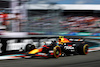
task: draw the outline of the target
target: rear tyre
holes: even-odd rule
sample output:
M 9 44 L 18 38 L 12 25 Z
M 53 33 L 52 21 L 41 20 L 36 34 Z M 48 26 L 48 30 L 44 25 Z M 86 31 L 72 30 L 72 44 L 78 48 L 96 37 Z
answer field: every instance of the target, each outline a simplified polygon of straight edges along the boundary
M 81 55 L 85 55 L 88 54 L 88 44 L 83 44 L 79 45 L 78 49 L 78 53 Z
M 54 53 L 54 57 L 57 58 L 59 58 L 61 55 L 61 48 L 59 46 L 55 46 L 53 49 Z

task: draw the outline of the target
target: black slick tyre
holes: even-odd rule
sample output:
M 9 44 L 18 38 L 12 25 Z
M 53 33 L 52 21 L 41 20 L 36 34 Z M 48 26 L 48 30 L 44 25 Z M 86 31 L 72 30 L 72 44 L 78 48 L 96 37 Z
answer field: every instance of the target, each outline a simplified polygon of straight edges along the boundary
M 80 55 L 84 55 L 88 54 L 88 44 L 81 44 L 79 45 L 77 50 Z
M 59 46 L 55 46 L 53 49 L 54 53 L 54 57 L 57 58 L 59 58 L 61 55 L 61 48 Z

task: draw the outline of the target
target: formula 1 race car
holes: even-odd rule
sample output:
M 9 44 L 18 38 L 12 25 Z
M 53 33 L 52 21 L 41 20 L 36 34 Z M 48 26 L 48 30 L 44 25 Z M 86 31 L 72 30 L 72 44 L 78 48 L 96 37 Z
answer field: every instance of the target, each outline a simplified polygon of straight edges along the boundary
M 26 54 L 27 57 L 25 58 L 35 57 L 43 57 L 48 58 L 52 57 L 59 58 L 59 57 L 61 54 L 61 48 L 58 46 L 57 45 L 56 41 L 51 41 L 53 42 L 49 45 L 46 45 L 46 42 L 45 45 L 43 45 L 40 47 L 36 49 L 36 48 L 30 51 Z M 29 56 L 30 57 L 28 57 L 28 56 Z
M 88 44 L 85 43 L 83 38 L 69 38 L 65 36 L 59 36 L 58 42 L 59 41 L 57 45 L 57 41 L 51 41 L 53 42 L 49 41 L 49 45 L 47 45 L 47 40 L 45 44 L 38 48 L 36 48 L 28 52 L 27 52 L 26 56 L 37 57 L 43 57 L 47 58 L 52 57 L 59 58 L 61 56 L 65 56 L 71 54 L 79 54 L 84 55 L 88 54 Z
M 88 54 L 88 47 L 89 47 L 87 43 L 86 44 L 83 38 L 69 38 L 65 36 L 59 36 L 59 45 L 61 48 L 62 53 L 61 56 L 64 56 L 72 54 L 77 54 L 84 55 Z

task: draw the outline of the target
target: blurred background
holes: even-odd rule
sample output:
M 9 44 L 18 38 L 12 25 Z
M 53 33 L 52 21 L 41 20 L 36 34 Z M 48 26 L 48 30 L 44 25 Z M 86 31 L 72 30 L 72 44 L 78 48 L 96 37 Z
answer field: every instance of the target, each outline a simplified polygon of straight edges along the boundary
M 98 0 L 86 0 L 88 1 L 80 0 L 47 0 L 0 0 L 0 18 L 1 20 L 0 25 L 1 23 L 0 29 L 1 33 L 3 31 L 20 32 L 33 32 L 39 34 L 37 33 L 48 34 L 71 34 L 69 33 L 76 34 L 76 33 L 78 34 L 82 32 L 83 33 L 87 33 L 89 35 L 100 35 L 99 32 L 100 34 L 100 3 L 99 5 L 100 1 Z M 82 34 L 85 35 L 87 34 Z

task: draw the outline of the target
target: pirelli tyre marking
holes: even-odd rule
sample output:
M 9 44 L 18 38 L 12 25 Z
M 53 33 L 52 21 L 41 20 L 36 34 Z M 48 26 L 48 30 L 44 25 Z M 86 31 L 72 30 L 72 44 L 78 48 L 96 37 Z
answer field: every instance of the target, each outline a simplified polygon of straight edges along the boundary
M 85 44 L 83 48 L 83 51 L 85 55 L 88 53 L 88 44 Z
M 55 46 L 53 50 L 54 52 L 54 56 L 55 58 L 59 58 L 59 57 L 61 54 L 61 48 L 59 46 Z

